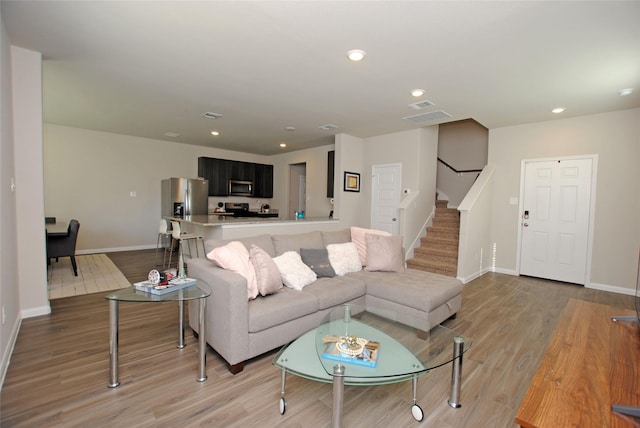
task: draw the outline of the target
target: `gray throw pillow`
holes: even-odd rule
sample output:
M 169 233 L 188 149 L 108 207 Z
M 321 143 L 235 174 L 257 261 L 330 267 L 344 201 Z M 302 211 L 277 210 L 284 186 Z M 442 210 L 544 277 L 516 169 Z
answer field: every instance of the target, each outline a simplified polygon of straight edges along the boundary
M 303 262 L 316 273 L 317 277 L 334 277 L 336 274 L 330 263 L 327 249 L 310 249 L 300 248 L 300 255 Z

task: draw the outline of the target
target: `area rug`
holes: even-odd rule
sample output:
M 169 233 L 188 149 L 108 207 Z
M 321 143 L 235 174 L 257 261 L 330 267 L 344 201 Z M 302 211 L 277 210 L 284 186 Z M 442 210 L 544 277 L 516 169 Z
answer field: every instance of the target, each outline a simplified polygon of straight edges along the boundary
M 73 276 L 73 271 L 69 257 L 61 257 L 57 263 L 54 258 L 48 269 L 48 282 L 49 298 L 53 299 L 106 291 L 128 287 L 132 285 L 106 254 L 79 255 L 76 256 L 78 276 Z

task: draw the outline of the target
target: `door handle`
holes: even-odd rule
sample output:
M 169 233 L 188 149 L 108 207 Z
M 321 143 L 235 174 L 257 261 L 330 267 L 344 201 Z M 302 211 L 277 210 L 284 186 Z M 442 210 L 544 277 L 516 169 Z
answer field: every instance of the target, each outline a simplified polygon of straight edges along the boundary
M 528 227 L 528 223 L 524 222 L 526 223 L 523 223 L 524 228 L 525 227 Z
M 392 221 L 396 221 L 396 218 L 393 218 Z

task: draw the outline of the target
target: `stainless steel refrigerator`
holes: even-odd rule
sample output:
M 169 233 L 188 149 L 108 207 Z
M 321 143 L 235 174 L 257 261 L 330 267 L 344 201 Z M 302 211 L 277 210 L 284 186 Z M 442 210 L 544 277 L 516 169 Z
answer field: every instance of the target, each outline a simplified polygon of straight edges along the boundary
M 208 181 L 201 179 L 177 178 L 162 179 L 161 188 L 161 211 L 162 217 L 183 217 L 186 215 L 206 215 L 208 212 Z

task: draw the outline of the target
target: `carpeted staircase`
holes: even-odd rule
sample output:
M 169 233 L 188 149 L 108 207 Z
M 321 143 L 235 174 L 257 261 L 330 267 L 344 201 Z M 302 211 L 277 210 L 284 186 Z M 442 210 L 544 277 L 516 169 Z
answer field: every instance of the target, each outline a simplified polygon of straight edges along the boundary
M 444 200 L 436 200 L 436 210 L 432 226 L 427 228 L 427 232 L 426 236 L 421 238 L 421 246 L 414 249 L 414 258 L 407 260 L 407 267 L 440 274 L 453 277 L 457 276 L 457 266 L 460 219 L 458 210 L 447 208 L 448 201 Z

